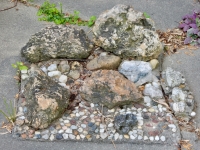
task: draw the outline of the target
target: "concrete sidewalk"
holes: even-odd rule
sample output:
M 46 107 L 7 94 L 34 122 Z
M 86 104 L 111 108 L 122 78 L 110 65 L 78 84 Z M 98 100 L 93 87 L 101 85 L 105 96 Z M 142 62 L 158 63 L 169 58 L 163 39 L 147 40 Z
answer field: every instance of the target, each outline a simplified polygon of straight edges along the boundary
M 20 60 L 20 50 L 28 40 L 30 36 L 49 24 L 45 22 L 39 22 L 36 14 L 38 9 L 31 7 L 27 7 L 19 3 L 17 7 L 6 11 L 0 12 L 0 90 L 0 109 L 4 110 L 3 97 L 4 97 L 8 100 L 13 100 L 16 93 L 18 93 L 18 87 L 13 77 L 17 71 L 11 67 L 11 64 Z M 124 3 L 122 4 L 131 5 L 137 10 L 143 12 L 147 12 L 155 22 L 157 29 L 165 30 L 168 28 L 175 28 L 183 15 L 191 12 L 196 8 L 200 8 L 200 4 L 194 2 L 194 0 L 173 0 L 169 1 L 151 0 L 124 0 L 123 2 L 119 0 L 108 1 L 104 0 L 84 0 L 80 1 L 76 0 L 59 0 L 63 5 L 63 12 L 72 12 L 77 9 L 81 14 L 80 16 L 84 19 L 89 19 L 89 17 L 93 15 L 98 16 L 102 12 L 113 7 L 114 5 Z M 114 149 L 113 144 L 95 143 L 86 142 L 88 143 L 64 142 L 48 142 L 22 141 L 13 139 L 9 133 L 5 135 L 0 135 L 0 143 L 1 147 L 0 149 L 9 150 L 14 149 L 29 150 L 42 149 L 40 150 L 58 149 L 62 150 L 70 148 L 70 150 L 89 150 L 93 149 L 98 150 L 102 149 L 107 150 Z M 186 55 L 183 50 L 177 51 L 181 53 L 168 56 L 164 59 L 163 67 L 165 68 L 169 66 L 178 71 L 181 71 L 185 76 L 191 90 L 194 94 L 196 102 L 200 105 L 200 84 L 200 53 L 199 49 L 194 51 L 194 55 L 190 56 Z M 139 149 L 146 150 L 157 149 L 168 150 L 175 150 L 178 148 L 173 145 L 147 145 L 125 144 L 116 144 L 116 148 L 119 150 Z M 12 5 L 14 5 L 7 0 L 0 0 L 0 9 L 2 9 Z M 200 108 L 197 107 L 197 126 L 200 127 Z M 195 150 L 199 150 L 200 143 L 193 142 Z M 34 0 L 34 3 L 38 4 L 42 4 L 44 1 Z M 4 117 L 0 115 L 0 122 L 4 121 Z M 53 0 L 49 1 L 56 3 L 59 1 Z M 20 9 L 17 12 L 16 8 Z

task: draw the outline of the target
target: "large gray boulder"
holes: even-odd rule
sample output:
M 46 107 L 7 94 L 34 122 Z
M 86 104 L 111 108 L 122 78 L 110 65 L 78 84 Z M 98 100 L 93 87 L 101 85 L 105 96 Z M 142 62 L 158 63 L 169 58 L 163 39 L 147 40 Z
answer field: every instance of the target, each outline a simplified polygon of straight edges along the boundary
M 29 77 L 26 82 L 24 86 L 24 91 L 23 93 L 26 100 L 26 103 L 24 107 L 26 107 L 27 111 L 24 115 L 27 121 L 26 120 L 27 125 L 32 127 L 36 129 L 43 129 L 48 127 L 54 120 L 58 118 L 63 114 L 67 107 L 68 106 L 70 94 L 68 90 L 64 88 L 54 81 L 47 76 L 44 72 L 34 65 L 32 65 L 30 70 L 29 71 Z
M 159 39 L 158 35 L 155 31 L 154 22 L 149 18 L 145 18 L 142 12 L 138 12 L 134 10 L 131 6 L 121 5 L 116 5 L 111 9 L 104 12 L 98 17 L 93 28 L 94 40 L 95 44 L 103 48 L 107 51 L 109 51 L 126 59 L 129 58 L 142 60 L 146 61 L 155 58 L 157 58 L 163 49 L 163 47 Z
M 82 98 L 90 102 L 95 103 L 101 104 L 109 108 L 112 108 L 116 106 L 121 106 L 130 104 L 134 102 L 138 102 L 138 101 L 142 100 L 142 96 L 138 91 L 134 83 L 131 82 L 122 76 L 121 74 L 116 71 L 110 70 L 97 70 L 99 71 L 94 71 L 91 76 L 84 81 L 83 85 L 80 89 L 80 94 Z
M 22 56 L 24 56 L 28 61 L 33 62 L 37 62 L 54 58 L 63 58 L 80 59 L 87 58 L 89 55 L 92 49 L 92 45 L 89 40 L 85 33 L 83 29 L 77 29 L 70 26 L 65 26 L 61 25 L 59 26 L 53 26 L 47 27 L 43 29 L 39 32 L 32 36 L 31 37 L 28 42 L 21 50 Z

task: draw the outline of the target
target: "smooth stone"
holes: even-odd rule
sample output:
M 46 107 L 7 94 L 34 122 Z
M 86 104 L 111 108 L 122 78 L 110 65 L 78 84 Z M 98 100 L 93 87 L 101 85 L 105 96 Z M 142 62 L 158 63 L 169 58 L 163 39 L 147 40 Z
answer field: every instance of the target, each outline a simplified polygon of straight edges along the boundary
M 100 129 L 100 133 L 103 133 L 105 130 L 104 129 Z
M 46 140 L 49 139 L 49 135 L 47 134 L 43 135 L 42 138 Z
M 28 78 L 29 76 L 26 74 L 22 74 L 21 77 L 22 80 L 24 80 Z
M 75 80 L 79 78 L 80 76 L 80 71 L 76 70 L 70 70 L 69 75 L 68 73 L 68 77 L 75 79 Z
M 69 120 L 65 120 L 63 121 L 65 124 L 71 122 Z
M 85 137 L 85 135 L 81 134 L 80 133 L 80 136 L 83 140 Z
M 176 128 L 177 127 L 173 124 L 169 124 L 168 127 L 172 128 Z
M 146 136 L 144 136 L 144 140 L 147 140 L 150 139 Z
M 83 128 L 86 128 L 86 124 L 81 124 L 82 129 Z
M 44 66 L 43 65 L 40 69 L 46 74 L 47 74 L 47 68 Z
M 123 139 L 123 135 L 119 135 L 119 140 L 122 140 Z
M 133 135 L 130 135 L 130 139 L 135 140 L 137 138 Z
M 64 133 L 63 135 L 62 133 L 63 139 L 68 139 L 69 135 L 68 137 L 68 134 Z
M 159 141 L 160 137 L 159 139 L 159 136 L 156 136 L 155 139 L 157 141 Z
M 105 128 L 105 125 L 104 124 L 100 124 L 100 128 L 103 129 Z
M 166 139 L 166 137 L 165 136 L 161 136 L 160 138 L 162 142 L 163 140 L 163 143 Z
M 106 133 L 100 133 L 100 137 L 103 139 L 104 139 L 109 135 Z
M 64 132 L 68 133 L 72 133 L 72 129 L 69 128 Z
M 155 69 L 157 66 L 159 62 L 157 59 L 151 59 L 153 60 L 149 61 L 150 64 L 152 69 Z
M 61 140 L 63 138 L 62 134 L 56 134 L 56 138 L 57 140 Z
M 78 140 L 80 140 L 80 135 L 77 135 L 76 138 Z
M 48 76 L 50 77 L 61 76 L 61 72 L 59 71 L 50 71 L 52 72 L 48 72 Z
M 72 131 L 73 130 L 77 129 L 77 126 L 73 125 L 71 127 Z
M 53 141 L 55 138 L 53 134 L 51 134 L 50 139 L 49 137 L 50 141 Z
M 52 64 L 46 69 L 49 71 L 56 71 L 57 69 L 57 64 Z
M 172 128 L 172 132 L 176 132 L 176 128 Z
M 115 133 L 114 138 L 114 140 L 117 140 L 119 137 L 119 133 Z
M 191 112 L 190 116 L 194 117 L 195 115 L 196 117 L 196 113 L 195 112 Z
M 142 140 L 143 138 L 140 134 L 138 137 L 138 140 Z
M 83 112 L 79 112 L 79 115 L 83 116 L 85 113 Z
M 152 136 L 150 136 L 149 139 L 150 141 L 154 141 L 154 137 Z
M 79 132 L 83 132 L 83 128 L 79 128 L 78 131 Z
M 75 135 L 71 134 L 69 134 L 69 138 L 71 139 L 75 139 Z
M 61 75 L 59 78 L 59 82 L 64 83 L 66 83 L 68 78 L 66 75 Z
M 23 74 L 27 74 L 28 72 L 28 70 L 21 70 L 22 75 Z
M 108 126 L 109 128 L 114 126 L 114 124 L 113 123 L 109 123 Z
M 125 134 L 124 137 L 125 139 L 129 139 L 129 135 Z
M 93 109 L 94 105 L 93 102 L 92 104 L 91 102 L 90 107 L 92 107 Z
M 64 133 L 64 130 L 59 130 L 58 133 Z

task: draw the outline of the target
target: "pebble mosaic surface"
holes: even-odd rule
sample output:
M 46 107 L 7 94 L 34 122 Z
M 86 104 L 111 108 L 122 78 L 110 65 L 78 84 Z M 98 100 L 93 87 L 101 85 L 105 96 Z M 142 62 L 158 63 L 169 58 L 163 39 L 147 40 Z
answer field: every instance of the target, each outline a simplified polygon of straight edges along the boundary
M 96 142 L 103 141 L 111 142 L 112 141 L 116 143 L 124 142 L 128 142 L 135 143 L 133 142 L 150 143 L 165 143 L 170 144 L 177 143 L 180 139 L 180 132 L 175 119 L 169 110 L 163 105 L 159 104 L 151 99 L 149 96 L 145 96 L 143 101 L 139 104 L 137 104 L 109 109 L 100 105 L 87 102 L 83 100 L 81 100 L 72 112 L 63 114 L 62 118 L 59 119 L 51 125 L 51 126 L 44 130 L 35 130 L 23 124 L 27 122 L 23 114 L 28 111 L 24 104 L 25 103 L 23 98 L 20 99 L 18 103 L 18 113 L 19 117 L 17 119 L 16 124 L 13 135 L 14 137 L 18 137 L 24 139 L 34 139 L 47 141 L 62 140 L 88 141 L 92 141 Z M 66 88 L 70 88 L 65 84 L 61 84 L 66 81 L 70 79 L 66 76 L 66 73 L 62 73 L 57 70 L 57 66 L 56 63 L 49 66 L 38 65 L 51 77 L 51 73 L 57 71 L 61 78 L 53 78 Z M 22 91 L 23 89 L 23 83 L 28 76 L 28 72 L 22 72 Z M 119 127 L 120 124 L 125 127 Z M 131 127 L 130 124 L 135 124 Z

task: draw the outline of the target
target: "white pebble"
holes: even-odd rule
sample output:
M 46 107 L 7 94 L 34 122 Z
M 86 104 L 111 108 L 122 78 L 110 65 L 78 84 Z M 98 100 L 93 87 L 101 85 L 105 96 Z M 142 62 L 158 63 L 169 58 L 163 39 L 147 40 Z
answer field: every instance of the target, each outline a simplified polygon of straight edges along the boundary
M 86 128 L 86 124 L 81 124 L 82 129 L 83 128 Z
M 176 128 L 172 128 L 172 132 L 176 132 Z
M 135 136 L 131 135 L 130 134 L 130 139 L 135 140 L 137 138 Z
M 154 137 L 152 136 L 149 137 L 150 141 L 154 141 Z
M 71 139 L 75 139 L 75 135 L 71 134 L 69 134 L 69 138 Z
M 108 125 L 109 129 L 111 126 L 112 128 L 114 124 L 113 123 L 109 123 Z
M 144 136 L 144 140 L 147 140 L 150 139 L 146 136 Z
M 197 113 L 193 112 L 190 114 L 192 117 L 196 116 L 196 114 Z
M 80 133 L 80 136 L 83 140 L 85 137 L 85 135 L 81 134 Z
M 61 75 L 59 78 L 59 82 L 64 83 L 66 83 L 68 78 L 66 75 Z
M 79 128 L 78 131 L 79 132 L 83 132 L 83 128 Z
M 144 102 L 146 103 L 150 103 L 152 101 L 150 97 L 148 96 L 144 96 Z
M 47 68 L 44 66 L 43 65 L 40 69 L 46 74 L 47 74 Z
M 80 114 L 78 113 L 76 113 L 76 117 L 80 117 Z
M 144 107 L 143 112 L 147 112 L 147 109 L 145 108 Z
M 69 123 L 69 120 L 64 120 L 64 123 Z
M 116 141 L 119 137 L 119 133 L 115 133 L 114 138 Z
M 100 129 L 100 133 L 103 133 L 104 131 L 104 129 Z
M 59 71 L 50 71 L 52 72 L 48 72 L 48 76 L 50 77 L 61 76 L 61 72 Z
M 58 133 L 63 133 L 65 131 L 63 130 L 59 130 Z
M 57 64 L 52 64 L 46 69 L 49 71 L 56 71 L 57 69 Z
M 53 141 L 55 137 L 53 136 L 55 135 L 51 134 L 50 139 L 50 141 Z
M 64 132 L 68 133 L 72 133 L 72 129 L 69 128 Z
M 83 116 L 85 113 L 83 112 L 79 112 L 79 115 Z
M 157 141 L 159 141 L 159 136 L 156 136 L 155 139 Z
M 104 124 L 100 124 L 100 128 L 102 129 L 103 128 L 104 130 L 105 126 Z
M 172 128 L 176 128 L 177 127 L 173 124 L 169 124 L 168 127 Z
M 68 134 L 65 133 L 62 135 L 64 139 L 68 139 Z
M 24 80 L 28 78 L 29 76 L 26 74 L 22 74 L 21 77 L 22 80 Z
M 163 143 L 166 139 L 165 136 L 161 136 L 160 138 L 162 142 L 163 140 Z
M 24 74 L 28 73 L 28 71 L 26 70 L 21 70 L 21 73 Z
M 138 140 L 144 139 L 143 138 L 140 134 L 138 137 Z
M 92 104 L 91 102 L 90 107 L 92 107 L 93 109 L 94 105 L 93 102 Z

